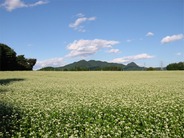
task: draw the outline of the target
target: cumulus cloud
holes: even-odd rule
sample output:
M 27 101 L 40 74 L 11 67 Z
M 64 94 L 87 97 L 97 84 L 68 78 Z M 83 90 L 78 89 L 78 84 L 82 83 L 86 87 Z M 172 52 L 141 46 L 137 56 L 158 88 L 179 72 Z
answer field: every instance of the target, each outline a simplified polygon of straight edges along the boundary
M 149 32 L 145 35 L 148 36 L 154 36 L 154 33 L 153 32 Z
M 167 36 L 162 39 L 161 42 L 162 44 L 169 43 L 174 41 L 178 41 L 179 40 L 184 39 L 184 35 L 183 34 L 179 34 L 177 35 Z
M 84 26 L 82 26 L 83 23 L 88 21 L 92 21 L 96 20 L 96 17 L 88 17 L 90 18 L 84 17 L 84 14 L 80 13 L 76 15 L 78 16 L 76 17 L 78 17 L 75 21 L 74 23 L 70 23 L 69 26 L 69 27 L 74 29 L 75 30 L 79 31 L 80 32 L 85 32 L 86 30 L 85 31 Z
M 118 63 L 123 63 L 135 61 L 135 60 L 146 59 L 154 58 L 154 56 L 144 53 L 142 54 L 140 54 L 132 56 L 128 56 L 120 58 L 116 58 L 109 62 Z
M 118 49 L 111 49 L 107 52 L 110 53 L 120 53 L 120 50 Z
M 70 52 L 67 56 L 68 57 L 78 57 L 76 56 L 83 57 L 88 56 L 94 54 L 99 50 L 102 48 L 112 48 L 112 46 L 117 44 L 120 42 L 116 41 L 99 39 L 96 39 L 92 40 L 76 40 L 72 43 L 67 46 L 67 49 L 71 51 Z
M 37 62 L 34 68 L 37 69 L 39 69 L 45 67 L 52 66 L 53 68 L 53 66 L 57 67 L 65 65 L 64 64 L 64 58 L 60 57 L 62 58 L 54 58 L 41 61 L 37 61 Z
M 21 0 L 5 0 L 5 2 L 0 5 L 0 7 L 4 7 L 7 11 L 11 12 L 11 11 L 16 9 L 19 8 L 33 7 L 36 6 L 46 4 L 49 2 L 47 1 L 45 1 L 41 0 L 34 3 L 27 4 L 25 3 Z

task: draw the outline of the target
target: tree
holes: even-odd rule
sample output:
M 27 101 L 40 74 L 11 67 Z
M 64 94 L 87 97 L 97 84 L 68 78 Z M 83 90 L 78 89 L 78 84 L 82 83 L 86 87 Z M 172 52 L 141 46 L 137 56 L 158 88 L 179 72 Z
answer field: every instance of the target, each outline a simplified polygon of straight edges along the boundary
M 16 56 L 16 52 L 12 49 L 6 45 L 4 44 L 0 44 L 0 70 L 4 71 L 13 70 L 32 70 L 34 65 L 36 64 L 36 59 L 27 59 L 22 55 Z
M 35 65 L 37 60 L 35 59 L 30 58 L 32 59 L 27 59 L 27 63 L 30 71 L 31 70 L 32 70 L 34 65 Z
M 149 71 L 155 71 L 156 69 L 152 67 L 150 67 L 145 70 Z
M 4 44 L 0 44 L 0 70 L 4 70 L 2 71 L 9 70 L 15 70 L 16 68 L 16 52 L 12 49 L 6 45 Z
M 19 70 L 25 70 L 26 69 L 27 71 L 26 60 L 24 56 L 25 55 L 20 55 L 16 57 L 18 58 L 16 59 L 18 67 L 17 65 L 17 69 Z
M 184 70 L 184 62 L 180 62 L 178 63 L 173 63 L 169 64 L 166 68 L 168 70 Z
M 184 70 L 184 62 L 179 62 L 177 67 L 178 67 L 179 70 Z

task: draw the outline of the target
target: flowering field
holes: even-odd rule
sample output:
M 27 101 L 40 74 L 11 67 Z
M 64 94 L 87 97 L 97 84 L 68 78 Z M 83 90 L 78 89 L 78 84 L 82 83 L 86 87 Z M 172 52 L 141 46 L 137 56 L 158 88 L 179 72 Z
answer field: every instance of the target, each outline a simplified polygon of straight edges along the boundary
M 140 138 L 147 137 L 157 137 L 161 138 L 172 137 L 177 138 L 184 137 L 184 72 L 156 72 L 101 72 L 42 72 L 34 71 L 32 72 L 0 72 L 0 137 L 39 137 L 58 138 L 62 137 L 66 138 L 71 137 L 80 137 L 89 138 L 98 137 L 102 138 L 119 137 L 136 137 Z

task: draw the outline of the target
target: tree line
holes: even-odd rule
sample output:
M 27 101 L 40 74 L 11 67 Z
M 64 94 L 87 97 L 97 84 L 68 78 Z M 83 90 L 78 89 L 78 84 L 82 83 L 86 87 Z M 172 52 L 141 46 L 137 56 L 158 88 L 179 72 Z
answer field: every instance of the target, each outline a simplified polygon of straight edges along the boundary
M 113 66 L 99 67 L 100 66 L 88 68 L 86 67 L 75 66 L 75 67 L 70 69 L 64 68 L 63 71 L 120 71 L 123 69 L 121 67 Z
M 180 62 L 178 63 L 173 63 L 169 64 L 166 68 L 168 70 L 184 70 L 184 62 Z
M 16 52 L 11 48 L 8 46 L 4 44 L 0 43 L 0 71 L 5 71 L 24 70 L 32 70 L 34 65 L 36 64 L 36 59 L 32 58 L 27 59 L 27 58 L 24 57 L 24 55 L 19 55 L 17 56 Z M 86 65 L 85 67 L 86 61 L 80 61 L 80 64 L 84 66 L 81 66 L 75 65 L 71 68 L 59 68 L 47 67 L 40 70 L 55 70 L 62 71 L 60 70 L 67 71 L 87 71 L 91 70 L 98 71 L 102 70 L 107 71 L 119 71 L 123 70 L 122 67 L 115 65 L 106 65 L 108 63 L 103 63 L 105 65 L 101 66 L 86 67 Z M 184 62 L 181 62 L 177 63 L 172 63 L 166 66 L 166 70 L 184 70 Z M 157 70 L 159 69 L 155 68 L 150 67 L 145 70 Z M 95 61 L 91 61 L 91 62 L 95 62 L 99 64 L 99 63 Z M 102 65 L 102 63 L 101 61 L 100 64 L 101 65 Z M 136 67 L 135 64 L 134 66 Z
M 34 65 L 36 64 L 36 59 L 31 58 L 29 59 L 25 58 L 24 55 L 19 55 L 17 56 L 16 52 L 11 48 L 8 46 L 4 44 L 0 43 L 0 71 L 6 71 L 23 70 L 32 70 Z

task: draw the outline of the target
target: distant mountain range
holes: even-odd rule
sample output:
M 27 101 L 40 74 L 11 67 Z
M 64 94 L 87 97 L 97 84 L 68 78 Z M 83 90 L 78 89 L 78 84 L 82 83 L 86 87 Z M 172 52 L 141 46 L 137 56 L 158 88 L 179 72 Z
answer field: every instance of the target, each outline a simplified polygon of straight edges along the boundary
M 126 65 L 122 64 L 114 63 L 108 63 L 108 62 L 92 60 L 88 61 L 84 60 L 80 60 L 80 61 L 69 64 L 62 67 L 45 67 L 39 70 L 44 71 L 96 71 L 100 70 L 109 71 L 120 71 L 122 70 L 131 71 L 129 70 L 134 71 L 143 70 L 146 68 L 138 66 L 136 63 L 132 62 Z

